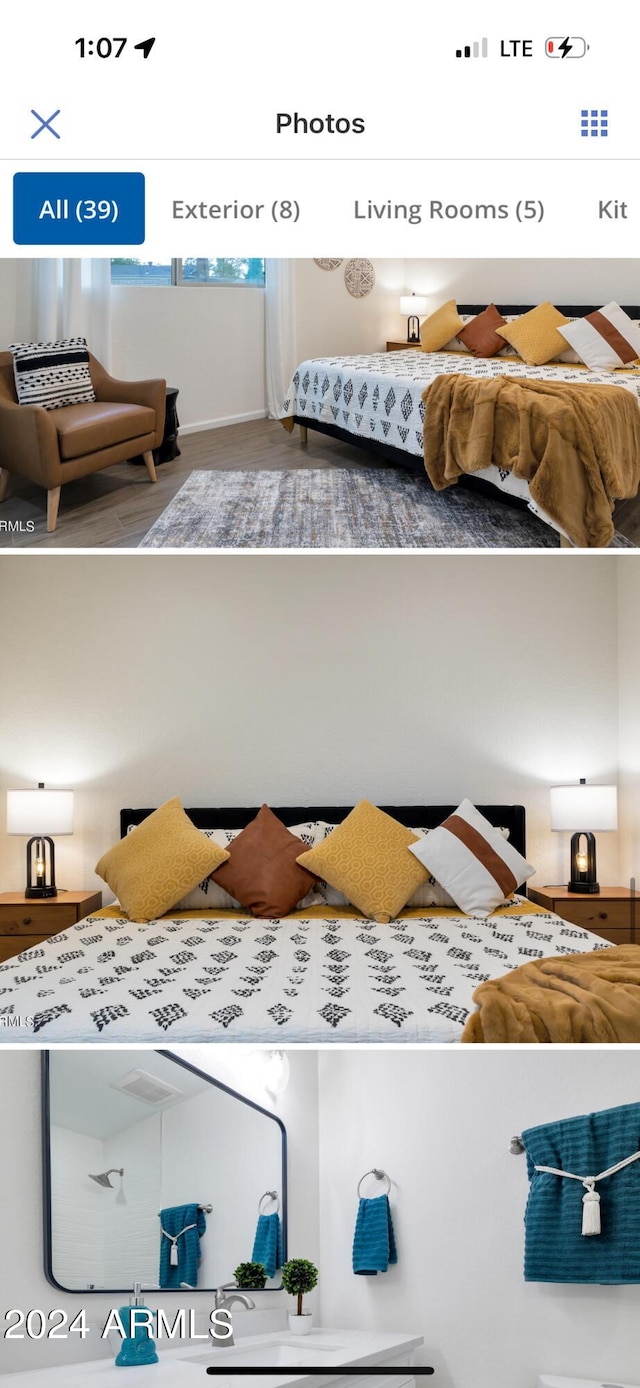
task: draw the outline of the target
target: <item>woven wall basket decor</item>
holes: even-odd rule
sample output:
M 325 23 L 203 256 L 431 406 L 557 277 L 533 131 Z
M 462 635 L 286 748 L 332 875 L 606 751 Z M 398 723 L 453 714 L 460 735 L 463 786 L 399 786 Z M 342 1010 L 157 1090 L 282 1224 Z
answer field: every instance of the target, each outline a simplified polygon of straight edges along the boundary
M 346 262 L 344 277 L 347 290 L 355 298 L 364 298 L 370 293 L 375 284 L 375 271 L 373 263 L 367 259 L 351 259 Z
M 338 268 L 342 264 L 342 259 L 315 259 L 314 263 L 322 270 L 327 271 L 332 271 Z

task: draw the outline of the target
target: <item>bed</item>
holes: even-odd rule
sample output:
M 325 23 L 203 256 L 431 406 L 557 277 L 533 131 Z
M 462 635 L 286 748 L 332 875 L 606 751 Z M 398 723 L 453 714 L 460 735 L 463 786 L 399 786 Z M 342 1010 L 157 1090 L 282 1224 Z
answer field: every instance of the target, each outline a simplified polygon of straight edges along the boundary
M 124 918 L 118 906 L 107 907 L 56 936 L 0 965 L 0 1014 L 7 1019 L 1 1034 L 10 1042 L 73 1043 L 244 1042 L 277 1044 L 456 1043 L 473 1006 L 472 994 L 477 985 L 531 959 L 609 948 L 604 940 L 532 904 L 519 892 L 511 903 L 482 922 L 445 907 L 409 908 L 388 925 L 376 925 L 351 908 L 317 904 L 278 920 L 256 920 L 243 911 L 178 911 L 139 926 Z M 256 816 L 255 808 L 188 809 L 189 818 L 202 830 L 241 830 Z M 525 855 L 525 810 L 520 806 L 491 805 L 477 807 L 493 825 L 507 829 L 514 848 Z M 407 827 L 434 828 L 455 810 L 455 806 L 381 806 Z M 275 807 L 274 812 L 288 827 L 307 822 L 341 823 L 352 807 Z M 153 812 L 147 808 L 121 811 L 122 835 Z
M 424 431 L 429 425 L 422 393 L 438 374 L 456 372 L 478 379 L 499 375 L 518 379 L 613 385 L 640 396 L 640 367 L 617 373 L 589 370 L 580 364 L 560 361 L 537 367 L 528 366 L 513 354 L 480 359 L 461 351 L 424 352 L 408 347 L 406 351 L 314 358 L 300 363 L 287 390 L 280 417 L 293 420 L 304 431 L 310 428 L 361 448 L 390 463 L 424 475 Z M 559 529 L 531 498 L 528 482 L 492 465 L 460 480 L 460 484 L 495 496 L 497 490 L 509 504 L 525 506 L 552 528 Z M 594 311 L 592 307 L 571 305 L 558 307 L 567 318 L 578 318 Z M 497 306 L 504 318 L 511 319 L 528 312 L 531 306 Z M 481 312 L 485 305 L 459 305 L 459 313 L 465 320 Z M 626 314 L 640 320 L 640 307 L 625 307 Z

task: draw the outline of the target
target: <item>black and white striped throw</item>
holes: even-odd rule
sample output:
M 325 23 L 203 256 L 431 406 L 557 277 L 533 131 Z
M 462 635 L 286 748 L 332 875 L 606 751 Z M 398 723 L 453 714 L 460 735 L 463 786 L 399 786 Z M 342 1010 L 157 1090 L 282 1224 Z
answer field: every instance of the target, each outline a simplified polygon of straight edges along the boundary
M 10 345 L 9 350 L 13 354 L 16 389 L 19 405 L 38 406 L 50 410 L 65 406 L 96 401 L 89 366 L 89 355 L 86 339 L 82 336 L 49 343 L 18 343 Z

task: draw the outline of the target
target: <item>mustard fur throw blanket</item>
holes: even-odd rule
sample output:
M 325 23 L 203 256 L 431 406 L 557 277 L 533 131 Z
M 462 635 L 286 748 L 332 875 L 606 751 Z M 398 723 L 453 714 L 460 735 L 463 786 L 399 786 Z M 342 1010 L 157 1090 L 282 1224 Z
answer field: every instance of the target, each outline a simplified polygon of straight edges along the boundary
M 640 408 L 637 396 L 619 387 L 494 377 L 481 380 L 451 373 L 438 376 L 422 395 L 427 407 L 424 435 L 425 469 L 436 491 L 453 485 L 462 474 L 481 470 L 493 463 L 528 481 L 532 499 L 579 547 L 606 547 L 613 537 L 612 502 L 636 496 L 640 483 Z
M 462 1043 L 557 1043 L 640 1042 L 640 945 L 619 945 L 588 953 L 530 961 L 500 978 L 481 984 L 472 995 L 479 1009 L 469 1017 L 461 1037 Z

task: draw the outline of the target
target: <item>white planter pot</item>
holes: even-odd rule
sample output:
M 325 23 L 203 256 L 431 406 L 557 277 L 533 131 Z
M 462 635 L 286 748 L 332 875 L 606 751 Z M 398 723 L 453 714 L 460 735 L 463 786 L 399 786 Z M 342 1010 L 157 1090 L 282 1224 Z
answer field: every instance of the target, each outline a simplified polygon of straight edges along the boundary
M 290 1332 L 294 1334 L 303 1335 L 310 1333 L 313 1325 L 313 1316 L 312 1312 L 303 1312 L 300 1316 L 293 1313 L 288 1313 L 288 1320 Z

